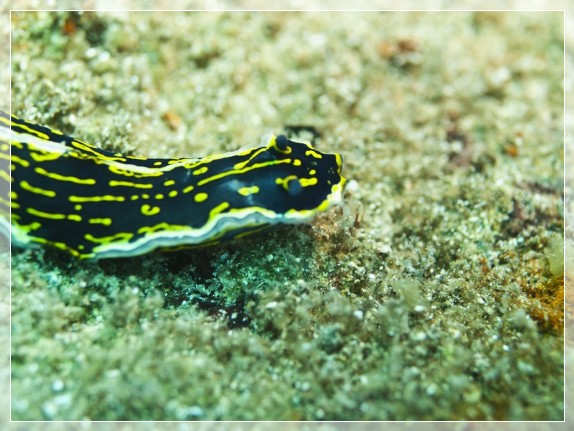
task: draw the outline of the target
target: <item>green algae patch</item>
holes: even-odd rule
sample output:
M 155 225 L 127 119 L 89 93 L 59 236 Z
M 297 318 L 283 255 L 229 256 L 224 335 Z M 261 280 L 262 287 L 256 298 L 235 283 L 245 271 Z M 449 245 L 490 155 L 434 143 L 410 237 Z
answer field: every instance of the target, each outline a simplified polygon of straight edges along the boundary
M 48 125 L 109 150 L 156 157 L 202 156 L 254 144 L 270 129 L 296 128 L 320 131 L 314 144 L 321 151 L 342 153 L 347 184 L 344 203 L 306 225 L 290 226 L 215 247 L 83 263 L 53 249 L 14 249 L 12 260 L 12 420 L 563 420 L 563 401 L 563 200 L 563 21 L 560 13 L 196 13 L 12 12 L 12 108 L 15 115 Z

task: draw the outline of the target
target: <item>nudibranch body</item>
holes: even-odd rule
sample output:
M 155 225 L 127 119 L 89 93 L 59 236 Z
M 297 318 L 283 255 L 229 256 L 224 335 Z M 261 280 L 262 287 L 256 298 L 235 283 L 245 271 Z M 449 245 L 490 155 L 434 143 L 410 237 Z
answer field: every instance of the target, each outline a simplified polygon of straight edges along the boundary
M 341 175 L 342 157 L 338 154 L 320 153 L 308 143 L 293 142 L 284 136 L 270 136 L 262 146 L 198 158 L 153 159 L 110 152 L 46 127 L 37 125 L 0 112 L 0 177 L 11 194 L 0 198 L 1 224 L 10 230 L 14 245 L 47 244 L 67 251 L 79 258 L 92 259 L 135 256 L 155 250 L 214 244 L 256 232 L 280 224 L 308 222 L 316 215 L 341 201 L 345 178 Z

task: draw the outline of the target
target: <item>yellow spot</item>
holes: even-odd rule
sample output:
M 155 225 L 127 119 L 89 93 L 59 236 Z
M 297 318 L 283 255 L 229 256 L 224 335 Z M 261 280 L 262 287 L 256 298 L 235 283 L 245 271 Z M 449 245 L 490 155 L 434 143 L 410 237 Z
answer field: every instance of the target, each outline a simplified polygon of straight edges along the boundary
M 306 156 L 311 156 L 318 159 L 322 159 L 322 155 L 319 153 L 313 150 L 307 150 L 305 153 Z
M 79 184 L 93 185 L 97 183 L 95 180 L 90 178 L 86 179 L 83 179 L 71 176 L 66 176 L 47 171 L 40 167 L 36 167 L 35 170 L 38 174 L 51 178 L 56 180 L 67 181 Z
M 94 145 L 78 139 L 73 139 L 72 145 L 76 146 L 77 148 L 77 144 L 82 144 L 80 145 L 86 146 L 90 148 L 96 148 Z
M 222 202 L 211 210 L 209 216 L 210 219 L 214 217 L 218 214 L 222 212 L 230 206 L 231 205 L 227 202 Z
M 128 177 L 143 178 L 158 176 L 164 175 L 162 171 L 158 169 L 148 168 L 143 168 L 138 166 L 130 165 L 121 165 L 109 164 L 108 169 L 113 173 L 119 175 Z M 98 157 L 101 159 L 107 160 L 110 158 L 102 157 Z
M 21 229 L 25 232 L 29 232 L 41 228 L 42 225 L 38 222 L 33 222 L 27 225 L 19 225 L 20 229 Z
M 49 140 L 49 136 L 44 133 L 37 130 L 33 128 L 27 126 L 23 124 L 18 124 L 19 127 L 25 130 L 26 130 L 32 134 L 37 136 L 42 139 L 47 140 Z
M 192 172 L 193 175 L 199 175 L 203 174 L 208 171 L 208 168 L 205 166 L 202 167 L 193 171 Z
M 138 229 L 137 233 L 140 234 L 147 233 L 151 233 L 155 231 L 166 230 L 170 228 L 170 226 L 166 223 L 161 223 L 154 226 L 145 226 L 139 229 Z
M 15 162 L 25 167 L 29 167 L 30 165 L 28 161 L 23 159 L 15 155 L 12 155 L 11 158 L 12 162 Z
M 174 225 L 167 224 L 169 223 L 162 222 L 154 226 L 145 226 L 138 229 L 137 233 L 140 234 L 147 233 L 151 233 L 157 231 L 180 231 L 190 229 L 186 226 Z
M 309 175 L 316 175 L 316 171 L 317 170 L 313 169 L 309 171 Z
M 225 171 L 203 179 L 199 181 L 197 185 L 201 186 L 210 182 L 232 175 L 241 174 L 253 170 L 255 170 L 266 167 L 273 166 L 280 164 L 289 164 L 293 161 L 290 159 L 283 159 L 279 160 L 276 160 L 254 164 L 254 165 L 240 169 L 236 169 Z
M 234 167 L 236 170 L 245 168 L 256 156 L 266 151 L 267 151 L 267 147 L 263 147 L 263 148 L 256 149 L 255 151 L 249 150 L 241 154 L 243 156 L 251 154 L 250 156 L 247 160 L 235 164 Z M 252 155 L 251 153 L 253 151 Z
M 111 157 L 104 154 L 94 146 L 78 140 L 74 140 L 71 144 L 73 147 L 81 150 L 87 152 L 94 154 L 98 158 L 103 160 L 112 161 L 126 161 L 125 157 Z
M 133 234 L 128 232 L 121 232 L 111 236 L 103 237 L 98 237 L 100 238 L 95 237 L 90 234 L 85 234 L 83 237 L 89 241 L 97 243 L 109 243 L 121 241 L 127 241 L 133 237 Z
M 199 203 L 205 201 L 208 197 L 207 193 L 199 192 L 201 193 L 196 194 L 194 198 L 195 201 Z
M 139 199 L 139 195 L 132 195 L 130 198 L 130 200 L 134 201 L 138 199 Z
M 89 221 L 90 224 L 101 224 L 106 226 L 110 226 L 112 222 L 112 219 L 110 218 L 93 218 L 89 219 Z
M 69 197 L 69 202 L 92 202 L 113 201 L 117 201 L 121 202 L 126 199 L 122 196 L 114 196 L 110 195 L 94 196 L 75 196 L 73 195 Z
M 150 195 L 145 193 L 140 196 L 144 199 L 149 199 L 150 197 Z
M 168 180 L 164 182 L 164 186 L 171 186 L 175 184 L 175 181 L 173 180 Z
M 314 178 L 301 178 L 299 181 L 302 187 L 305 187 L 315 185 L 319 182 L 318 181 L 316 177 L 312 177 Z
M 51 190 L 47 190 L 30 185 L 27 181 L 23 180 L 20 183 L 21 187 L 25 190 L 29 191 L 33 193 L 43 195 L 49 197 L 55 197 L 56 193 L 55 192 Z
M 110 180 L 109 185 L 113 187 L 116 186 L 125 186 L 144 189 L 148 189 L 153 188 L 153 184 L 143 183 L 136 183 L 128 181 L 124 181 Z
M 238 193 L 244 196 L 248 196 L 252 194 L 258 193 L 260 190 L 258 186 L 253 186 L 249 187 L 243 187 L 238 190 Z
M 301 166 L 302 162 L 300 161 L 302 160 L 296 159 L 293 160 L 293 165 L 296 166 Z
M 193 187 L 195 186 L 191 185 L 183 189 L 183 193 L 185 194 L 190 192 L 195 188 Z
M 37 242 L 44 244 L 49 244 L 53 246 L 62 250 L 65 250 L 72 254 L 73 256 L 78 257 L 80 256 L 80 253 L 76 250 L 70 247 L 64 243 L 55 241 L 47 240 L 44 238 L 38 237 L 34 237 L 34 241 Z
M 169 192 L 169 197 L 174 197 L 178 195 L 178 194 L 177 190 L 173 190 Z
M 74 221 L 81 222 L 79 221 L 83 221 L 82 220 L 81 216 L 75 214 L 71 214 L 67 216 L 67 219 Z
M 74 207 L 74 208 L 76 211 L 80 211 L 82 209 L 82 205 L 78 204 L 77 203 Z
M 39 152 L 35 152 L 31 151 L 30 154 L 33 159 L 38 162 L 51 161 L 56 160 L 61 157 L 61 154 L 57 153 L 43 152 L 45 151 Z
M 145 204 L 141 206 L 141 213 L 144 215 L 148 216 L 152 216 L 158 214 L 160 211 L 160 207 L 155 206 L 151 206 L 147 204 Z
M 27 208 L 26 211 L 30 214 L 39 217 L 56 220 L 61 220 L 66 218 L 66 214 L 54 213 L 48 213 L 34 209 L 35 208 Z
M 161 166 L 162 164 L 162 162 L 161 161 L 157 161 L 152 164 L 155 166 Z
M 289 190 L 288 185 L 290 181 L 296 180 L 299 178 L 295 175 L 291 175 L 284 178 L 276 178 L 275 183 L 280 185 L 287 191 Z
M 164 198 L 164 195 L 162 194 L 156 194 L 155 197 L 156 199 L 160 199 L 159 200 Z
M 18 198 L 18 194 L 14 191 L 11 191 L 10 194 L 11 199 L 16 199 Z

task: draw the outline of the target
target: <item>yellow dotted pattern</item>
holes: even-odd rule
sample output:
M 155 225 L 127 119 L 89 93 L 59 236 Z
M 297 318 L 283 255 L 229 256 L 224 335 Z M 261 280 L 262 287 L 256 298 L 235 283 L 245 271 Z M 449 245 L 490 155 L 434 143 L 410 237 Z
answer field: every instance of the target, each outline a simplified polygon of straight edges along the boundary
M 280 223 L 296 223 L 309 220 L 317 213 L 340 201 L 345 180 L 341 175 L 342 159 L 339 154 L 322 154 L 309 144 L 292 142 L 283 137 L 270 136 L 267 145 L 197 158 L 152 159 L 109 152 L 50 128 L 30 123 L 0 111 L 0 174 L 1 190 L 12 190 L 0 197 L 0 222 L 12 224 L 12 237 L 14 245 L 43 244 L 67 251 L 77 258 L 125 257 L 145 253 L 155 249 L 173 249 L 208 245 L 258 232 Z

